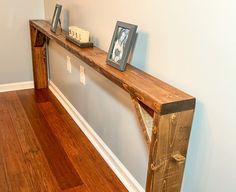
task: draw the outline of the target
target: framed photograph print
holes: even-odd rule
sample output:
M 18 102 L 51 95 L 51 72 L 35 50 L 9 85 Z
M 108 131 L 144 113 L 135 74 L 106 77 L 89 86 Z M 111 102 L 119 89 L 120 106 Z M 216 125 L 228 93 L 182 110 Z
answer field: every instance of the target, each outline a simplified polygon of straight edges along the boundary
M 131 49 L 134 44 L 136 37 L 137 26 L 135 25 L 119 21 L 117 21 L 110 46 L 108 53 L 106 62 L 112 66 L 120 70 L 120 71 L 124 71 L 126 66 L 127 62 Z
M 57 29 L 58 23 L 59 21 L 60 23 L 60 16 L 62 8 L 62 6 L 58 4 L 56 4 L 54 12 L 52 21 L 51 26 L 51 31 L 55 33 Z

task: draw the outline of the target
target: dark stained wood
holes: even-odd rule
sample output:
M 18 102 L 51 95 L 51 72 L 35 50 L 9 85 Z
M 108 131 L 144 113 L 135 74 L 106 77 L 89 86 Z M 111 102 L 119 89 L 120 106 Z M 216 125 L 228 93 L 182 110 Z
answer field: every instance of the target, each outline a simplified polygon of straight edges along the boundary
M 34 45 L 34 47 L 43 47 L 46 41 L 46 36 L 42 33 L 40 31 L 36 31 L 36 35 Z
M 10 191 L 7 180 L 6 175 L 4 164 L 3 157 L 2 159 L 3 155 L 2 152 L 3 154 L 3 152 L 1 148 L 0 149 L 0 191 Z M 0 109 L 0 113 L 2 112 Z M 0 143 L 1 145 L 1 140 Z
M 30 117 L 29 120 L 33 128 L 39 142 L 45 154 L 51 169 L 61 189 L 66 189 L 74 187 L 83 184 L 83 183 L 71 162 L 65 152 L 61 145 L 55 136 L 52 131 L 49 123 L 45 119 L 42 113 L 38 109 L 33 97 L 28 97 L 24 94 L 18 94 L 21 101 L 28 117 Z M 51 124 L 55 124 L 58 122 L 52 121 Z
M 47 160 L 39 143 L 36 137 L 26 114 L 20 101 L 15 92 L 6 93 L 4 98 L 2 98 L 11 116 L 19 141 L 25 160 L 29 172 L 31 177 L 32 183 L 36 191 L 46 191 L 55 192 L 60 191 L 60 189 L 55 178 L 54 177 L 48 164 Z
M 33 69 L 34 81 L 34 85 L 36 89 L 47 88 L 48 84 L 47 62 L 46 53 L 46 36 L 42 33 L 33 27 L 31 26 L 30 25 L 31 43 L 32 57 Z
M 7 179 L 8 186 L 8 190 L 15 191 L 23 192 L 27 192 L 34 191 L 34 187 L 33 187 L 31 179 L 26 167 L 24 159 L 16 134 L 14 127 L 13 122 L 9 113 L 9 112 L 1 99 L 0 100 L 0 107 L 1 111 L 0 120 L 0 149 L 3 161 L 5 174 L 5 178 Z
M 65 33 L 63 32 L 52 33 L 50 30 L 50 24 L 43 20 L 30 20 L 31 34 L 31 38 L 32 42 L 40 42 L 36 44 L 41 45 L 47 38 L 42 38 L 42 34 L 53 40 L 86 63 L 98 72 L 122 88 L 130 94 L 134 104 L 137 115 L 147 142 L 150 146 L 149 163 L 148 167 L 146 192 L 176 192 L 180 191 L 184 168 L 184 164 L 192 122 L 193 114 L 195 107 L 195 98 L 172 86 L 128 64 L 126 71 L 120 72 L 111 66 L 106 64 L 107 53 L 95 47 L 91 48 L 80 48 L 74 44 L 66 40 Z M 74 125 L 59 126 L 61 118 L 68 122 L 68 115 L 61 115 L 61 112 L 56 112 L 50 103 L 39 104 L 40 109 L 48 123 L 53 126 L 51 127 L 53 131 L 64 147 L 68 149 L 68 155 L 79 173 L 85 170 L 76 166 L 81 159 L 77 151 L 75 146 L 80 146 L 78 142 L 71 139 L 73 134 L 68 131 L 68 127 Z M 36 58 L 38 64 L 42 63 L 41 59 L 45 56 L 33 47 L 33 58 Z M 89 188 L 93 182 L 88 175 L 84 174 L 83 180 L 90 183 Z M 92 159 L 97 159 L 91 154 L 88 158 L 88 169 L 93 162 L 89 162 Z M 65 134 L 70 142 L 66 142 L 62 136 L 62 133 Z M 35 78 L 36 84 L 41 81 L 40 76 Z M 94 178 L 99 176 L 100 172 L 94 172 Z M 101 185 L 100 191 L 107 191 Z M 112 191 L 120 191 L 117 189 L 112 189 Z M 38 97 L 39 100 L 46 97 Z M 151 141 L 150 138 L 150 132 L 152 132 Z M 110 183 L 109 177 L 105 177 Z M 47 98 L 51 98 L 49 93 Z M 95 190 L 92 186 L 90 190 Z M 37 67 L 35 72 L 37 75 Z
M 85 192 L 102 191 L 106 192 L 121 191 L 127 191 L 95 149 L 68 114 L 51 92 L 46 89 L 36 91 L 32 90 L 27 90 L 15 92 L 0 93 L 0 171 L 0 191 L 3 192 L 7 191 L 12 192 L 20 191 L 39 192 Z M 58 174 L 65 174 L 62 179 Z M 42 136 L 43 134 L 45 143 L 42 143 Z M 74 183 L 79 180 L 79 185 Z M 54 116 L 50 120 L 50 115 Z M 59 165 L 58 160 L 63 166 Z M 45 149 L 46 144 L 48 148 Z
M 109 65 L 106 64 L 107 53 L 95 47 L 91 48 L 80 48 L 72 43 L 66 40 L 64 32 L 51 33 L 50 28 L 50 24 L 43 20 L 35 20 L 30 22 L 30 26 L 41 32 L 51 39 L 55 41 L 60 45 L 66 49 L 85 62 L 97 71 L 131 94 L 132 96 L 136 98 L 149 107 L 155 111 L 161 114 L 166 114 L 186 110 L 195 108 L 195 98 L 185 93 L 142 71 L 128 64 L 126 71 L 122 72 L 119 71 Z
M 79 140 L 75 140 L 73 139 L 71 144 L 68 147 L 72 149 L 71 152 L 71 158 L 79 173 L 82 172 L 84 173 L 81 177 L 86 184 L 87 182 L 89 190 L 92 191 L 128 191 L 121 184 L 119 180 L 116 179 L 116 175 L 111 171 L 106 171 L 109 169 L 108 165 L 103 163 L 104 160 L 95 153 L 93 145 L 91 143 L 88 145 L 85 144 L 87 139 L 85 135 L 82 135 Z M 67 125 L 71 127 L 75 127 L 77 126 L 73 120 L 65 114 L 62 118 L 69 124 Z M 66 133 L 67 137 L 72 138 L 73 138 L 72 135 L 79 135 L 78 131 L 75 130 L 75 129 L 67 131 L 69 130 L 64 129 L 64 133 Z M 76 154 L 74 153 L 73 146 L 78 146 L 79 144 L 78 150 L 85 155 Z M 98 180 L 96 180 L 96 186 L 95 184 L 94 186 L 95 182 L 93 178 L 101 178 Z M 104 185 L 104 183 L 111 183 L 108 185 Z M 80 164 L 84 164 L 84 166 L 80 166 Z M 86 153 L 86 151 L 88 152 L 90 153 Z M 99 167 L 99 169 L 96 168 Z
M 68 113 L 63 110 L 61 105 L 52 94 L 45 89 L 41 96 L 37 98 L 38 101 L 42 101 L 42 97 L 48 98 L 48 101 L 40 102 L 38 104 L 40 110 L 43 114 L 45 118 L 51 126 L 51 128 L 58 139 L 67 153 L 73 164 L 80 175 L 82 180 L 87 184 L 87 190 L 94 191 L 127 191 L 122 185 L 119 180 L 116 179 L 116 175 L 111 171 L 106 171 L 110 169 L 107 164 L 104 164 L 104 160 L 99 156 L 94 148 L 90 142 L 89 145 L 86 136 L 79 130 L 77 125 L 71 118 Z M 104 183 L 111 183 L 108 185 L 104 185 Z M 96 169 L 98 165 L 99 169 Z M 94 178 L 100 178 L 95 180 Z M 80 165 L 83 164 L 83 166 Z
M 154 116 L 154 112 L 153 109 L 150 108 L 143 103 L 138 100 L 137 101 L 141 107 L 145 109 L 145 112 L 146 110 L 149 114 L 149 115 L 153 117 Z
M 193 110 L 186 111 L 165 115 L 160 117 L 156 116 L 156 127 L 154 127 L 153 140 L 152 145 L 150 149 L 150 153 L 148 174 L 146 191 L 180 192 L 186 155 L 188 146 L 188 142 L 192 123 L 193 114 Z

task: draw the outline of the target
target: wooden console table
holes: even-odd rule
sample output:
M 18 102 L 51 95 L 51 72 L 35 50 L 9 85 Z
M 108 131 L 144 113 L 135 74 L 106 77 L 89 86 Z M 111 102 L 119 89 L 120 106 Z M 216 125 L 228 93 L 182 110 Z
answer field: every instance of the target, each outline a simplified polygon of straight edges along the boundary
M 34 80 L 35 89 L 48 88 L 47 52 L 47 42 L 53 40 L 86 63 L 95 70 L 129 93 L 134 104 L 139 121 L 145 138 L 150 149 L 146 189 L 147 192 L 179 192 L 181 187 L 187 150 L 195 105 L 195 98 L 146 73 L 128 64 L 126 71 L 121 72 L 106 64 L 107 53 L 97 48 L 81 48 L 69 42 L 65 38 L 65 32 L 52 33 L 50 30 L 50 24 L 43 20 L 31 20 L 30 25 L 32 53 Z

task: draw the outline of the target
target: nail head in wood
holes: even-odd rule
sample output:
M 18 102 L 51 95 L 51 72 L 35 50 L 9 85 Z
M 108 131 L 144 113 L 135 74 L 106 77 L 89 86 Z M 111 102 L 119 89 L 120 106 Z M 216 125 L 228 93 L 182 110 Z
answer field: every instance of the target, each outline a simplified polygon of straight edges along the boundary
M 180 154 L 174 154 L 176 155 L 172 155 L 172 157 L 176 162 L 180 163 L 184 163 L 186 158 L 182 155 Z

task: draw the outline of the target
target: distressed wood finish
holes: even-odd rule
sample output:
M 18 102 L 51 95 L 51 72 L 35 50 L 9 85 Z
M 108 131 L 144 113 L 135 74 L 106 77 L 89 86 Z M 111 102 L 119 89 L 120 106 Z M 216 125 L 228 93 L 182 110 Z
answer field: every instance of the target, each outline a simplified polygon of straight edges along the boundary
M 55 33 L 50 32 L 50 24 L 43 20 L 32 20 L 30 23 L 32 44 L 34 68 L 35 80 L 36 85 L 41 84 L 42 79 L 47 78 L 47 73 L 41 73 L 46 70 L 45 47 L 47 38 L 53 40 L 90 66 L 95 70 L 129 93 L 132 99 L 136 113 L 149 148 L 150 148 L 146 190 L 148 192 L 180 192 L 188 143 L 192 122 L 193 115 L 195 107 L 195 98 L 172 86 L 128 64 L 125 72 L 120 72 L 111 66 L 106 64 L 107 53 L 95 47 L 91 48 L 81 48 L 66 40 L 66 36 L 64 32 L 59 31 Z M 46 87 L 47 83 L 42 86 L 36 86 L 36 89 Z M 43 71 L 38 65 L 42 64 Z M 39 76 L 37 70 L 39 70 Z
M 128 64 L 126 71 L 122 72 L 117 70 L 111 66 L 106 64 L 107 53 L 95 47 L 91 48 L 80 48 L 72 43 L 66 40 L 64 32 L 51 33 L 50 28 L 50 24 L 45 21 L 41 20 L 36 21 L 30 21 L 30 26 L 36 30 L 44 34 L 49 38 L 55 41 L 60 45 L 88 64 L 94 69 L 125 90 L 138 100 L 148 106 L 155 111 L 162 114 L 167 114 L 173 112 L 185 110 L 194 108 L 195 104 L 195 99 L 191 96 L 185 93 L 142 71 Z
M 186 156 L 189 138 L 192 123 L 193 115 L 194 110 L 188 110 L 184 111 L 161 116 L 155 114 L 153 131 L 152 140 L 152 144 L 150 148 L 150 153 L 146 191 L 165 192 L 180 192 L 181 186 Z

